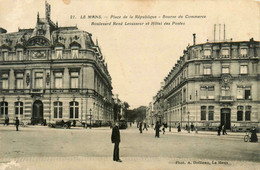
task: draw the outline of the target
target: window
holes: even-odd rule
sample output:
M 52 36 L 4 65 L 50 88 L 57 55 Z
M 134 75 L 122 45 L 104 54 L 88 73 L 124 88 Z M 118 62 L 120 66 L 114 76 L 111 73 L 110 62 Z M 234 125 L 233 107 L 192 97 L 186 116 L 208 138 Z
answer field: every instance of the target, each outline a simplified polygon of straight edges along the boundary
M 206 120 L 206 106 L 201 106 L 201 120 Z
M 229 65 L 222 65 L 222 74 L 229 74 L 230 72 Z
M 7 116 L 8 114 L 8 103 L 6 102 L 0 102 L 0 111 L 1 117 L 4 117 L 4 115 Z
M 17 73 L 16 76 L 16 89 L 23 89 L 23 73 Z
M 41 72 L 36 72 L 35 75 L 35 88 L 42 88 L 43 86 L 43 73 Z
M 247 48 L 241 48 L 240 51 L 241 56 L 246 56 L 247 54 Z
M 62 59 L 62 57 L 63 53 L 61 52 L 63 52 L 62 49 L 57 49 L 55 50 L 56 52 L 56 59 Z
M 214 120 L 214 106 L 209 106 L 208 109 L 208 120 Z
M 5 61 L 8 61 L 8 51 L 4 51 L 2 52 L 3 56 L 3 60 Z
M 251 86 L 237 86 L 237 99 L 244 99 L 248 100 L 252 99 L 251 94 Z
M 79 118 L 79 113 L 78 115 L 79 109 L 79 103 L 74 101 L 72 102 L 70 102 L 70 118 L 75 118 L 75 119 Z
M 251 106 L 246 106 L 245 109 L 246 109 L 245 112 L 245 121 L 250 121 L 251 119 Z
M 252 71 L 253 73 L 257 73 L 257 63 L 253 63 L 252 66 Z
M 195 74 L 198 75 L 200 74 L 200 64 L 195 64 Z
M 228 86 L 222 86 L 221 89 L 221 95 L 224 96 L 230 96 L 230 87 Z
M 70 80 L 71 88 L 79 88 L 79 72 L 71 72 L 70 75 Z
M 17 53 L 18 60 L 23 60 L 23 51 L 22 50 L 18 50 Z
M 211 66 L 204 66 L 204 75 L 210 75 L 211 73 Z
M 78 59 L 78 49 L 72 49 L 72 58 L 76 59 L 77 57 Z
M 2 74 L 2 89 L 8 89 L 9 87 L 8 79 L 9 75 L 7 74 Z
M 229 49 L 222 49 L 222 57 L 224 58 L 228 58 L 229 56 Z
M 201 86 L 200 89 L 200 99 L 214 99 L 215 97 L 215 95 L 214 86 Z
M 62 110 L 63 112 L 62 107 L 62 102 L 57 101 L 59 102 L 54 102 L 54 118 L 62 118 Z
M 209 58 L 211 55 L 211 50 L 209 49 L 205 49 L 204 52 L 204 56 L 205 58 Z
M 237 109 L 237 121 L 243 121 L 243 106 L 238 106 Z
M 54 73 L 55 77 L 55 88 L 62 88 L 63 86 L 62 72 L 56 72 Z
M 240 74 L 248 74 L 248 65 L 240 65 Z
M 15 102 L 15 114 L 18 115 L 23 115 L 23 102 Z

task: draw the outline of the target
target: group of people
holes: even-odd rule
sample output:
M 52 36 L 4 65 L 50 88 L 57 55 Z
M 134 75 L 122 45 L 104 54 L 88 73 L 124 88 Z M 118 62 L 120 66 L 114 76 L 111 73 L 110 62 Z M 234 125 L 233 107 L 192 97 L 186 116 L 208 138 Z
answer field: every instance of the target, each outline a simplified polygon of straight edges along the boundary
M 148 123 L 143 123 L 141 122 L 137 124 L 138 129 L 139 127 L 139 132 L 141 133 L 144 132 L 142 131 L 146 129 L 146 131 L 148 131 L 147 124 Z
M 220 136 L 221 130 L 223 135 L 227 135 L 226 128 L 226 126 L 225 125 L 221 125 L 221 123 L 218 127 L 218 136 Z
M 16 131 L 20 130 L 18 129 L 20 122 L 17 116 L 15 120 Z M 4 126 L 8 126 L 9 124 L 9 117 L 7 116 L 5 117 Z

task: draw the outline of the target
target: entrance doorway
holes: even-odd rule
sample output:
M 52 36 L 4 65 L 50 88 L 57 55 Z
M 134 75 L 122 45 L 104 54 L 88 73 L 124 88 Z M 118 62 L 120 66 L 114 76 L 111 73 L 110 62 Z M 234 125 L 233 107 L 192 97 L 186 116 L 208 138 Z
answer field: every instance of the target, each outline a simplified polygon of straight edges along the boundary
M 33 104 L 33 109 L 32 118 L 32 122 L 30 123 L 35 124 L 43 123 L 43 117 L 44 119 L 43 114 L 43 104 L 40 100 L 36 100 Z
M 230 116 L 231 118 L 231 109 L 227 108 L 223 108 L 222 110 L 221 108 L 221 126 L 224 125 L 225 125 L 226 129 L 230 129 L 231 127 Z

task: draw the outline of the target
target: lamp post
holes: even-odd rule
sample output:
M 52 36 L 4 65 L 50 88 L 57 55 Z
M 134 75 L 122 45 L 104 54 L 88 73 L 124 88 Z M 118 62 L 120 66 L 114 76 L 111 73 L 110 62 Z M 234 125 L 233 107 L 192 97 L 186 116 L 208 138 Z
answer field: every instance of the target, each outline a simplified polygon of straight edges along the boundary
M 92 114 L 91 116 L 92 109 L 91 108 L 89 109 L 90 115 L 90 130 L 91 128 L 91 122 Z
M 188 116 L 188 133 L 190 133 L 189 118 L 190 112 L 189 111 L 187 112 Z

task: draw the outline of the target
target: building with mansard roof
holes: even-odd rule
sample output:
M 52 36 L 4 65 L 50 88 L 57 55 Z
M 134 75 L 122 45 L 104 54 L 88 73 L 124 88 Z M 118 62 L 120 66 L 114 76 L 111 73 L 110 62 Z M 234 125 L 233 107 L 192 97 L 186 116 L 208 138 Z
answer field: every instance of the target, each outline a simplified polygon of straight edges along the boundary
M 63 121 L 74 120 L 81 122 L 91 123 L 90 121 L 99 123 L 111 121 L 113 117 L 113 106 L 111 77 L 98 44 L 93 42 L 90 33 L 79 29 L 75 26 L 67 27 L 61 27 L 51 21 L 50 14 L 50 6 L 46 1 L 46 17 L 41 19 L 38 13 L 37 18 L 35 29 L 19 29 L 18 32 L 8 33 L 4 28 L 0 28 L 0 118 L 2 122 L 8 116 L 11 122 L 17 117 L 24 123 L 41 123 L 45 120 L 48 122 L 65 120 Z
M 216 130 L 219 125 L 225 125 L 227 129 L 239 131 L 247 131 L 253 126 L 260 128 L 260 82 L 260 42 L 253 39 L 253 38 L 248 41 L 243 41 L 235 42 L 231 40 L 215 41 L 196 45 L 194 36 L 194 44 L 188 47 L 169 73 L 164 79 L 165 85 L 163 89 L 163 100 L 165 108 L 163 113 L 156 111 L 156 105 L 154 105 L 155 114 L 161 114 L 161 119 L 166 122 L 171 126 L 176 127 L 179 123 L 183 127 L 192 124 L 200 130 Z M 154 101 L 161 100 L 160 95 Z

